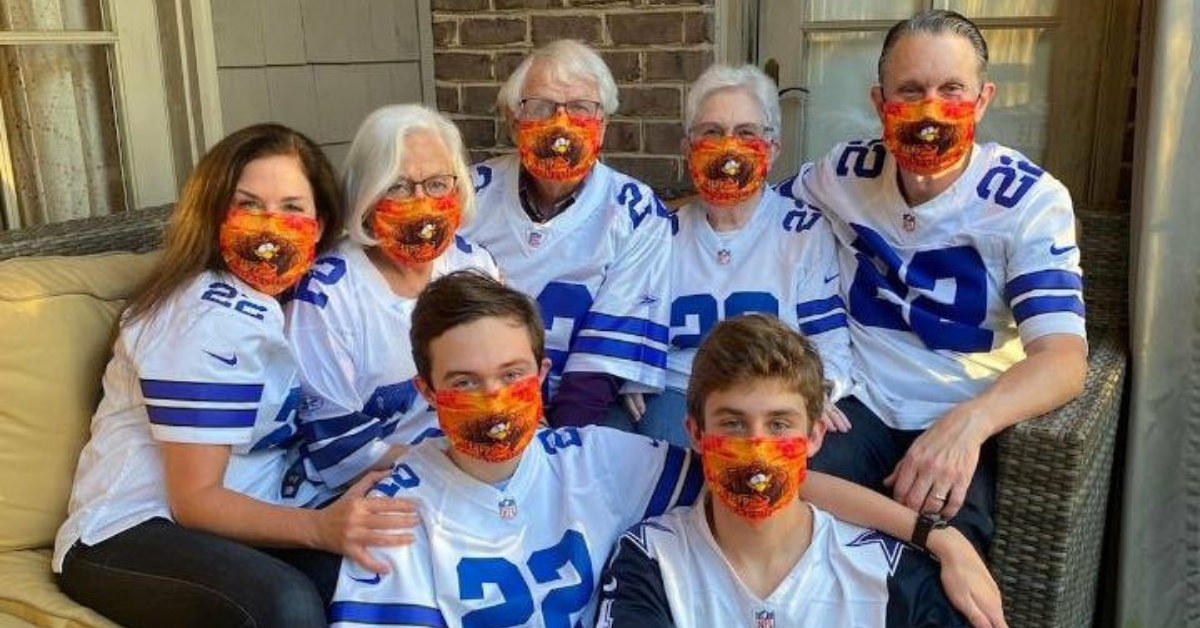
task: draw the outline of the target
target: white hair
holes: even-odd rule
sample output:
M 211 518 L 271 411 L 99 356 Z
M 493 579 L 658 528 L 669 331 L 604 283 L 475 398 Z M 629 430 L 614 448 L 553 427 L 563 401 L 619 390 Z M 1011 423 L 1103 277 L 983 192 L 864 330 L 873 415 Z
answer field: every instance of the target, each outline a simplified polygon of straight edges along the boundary
M 363 121 L 357 131 L 342 168 L 342 180 L 346 205 L 348 211 L 346 228 L 352 240 L 367 247 L 379 244 L 368 225 L 374 207 L 399 177 L 402 163 L 407 159 L 423 159 L 424 155 L 405 155 L 405 137 L 415 131 L 428 131 L 436 134 L 441 140 L 451 158 L 464 225 L 474 216 L 475 204 L 474 187 L 460 132 L 452 122 L 437 112 L 418 104 L 386 105 L 374 111 Z
M 690 87 L 685 105 L 685 115 L 683 121 L 685 131 L 690 129 L 700 108 L 708 97 L 717 91 L 736 88 L 744 89 L 757 101 L 762 112 L 765 126 L 771 129 L 769 136 L 778 137 L 780 132 L 781 116 L 777 86 L 760 68 L 749 64 L 736 67 L 715 63 L 705 70 Z
M 498 109 L 515 115 L 518 109 L 529 70 L 537 62 L 545 63 L 551 78 L 565 82 L 589 82 L 595 84 L 603 111 L 610 116 L 615 113 L 619 105 L 617 86 L 610 70 L 603 60 L 593 49 L 578 41 L 570 39 L 559 39 L 532 51 L 510 75 L 498 93 L 497 100 Z

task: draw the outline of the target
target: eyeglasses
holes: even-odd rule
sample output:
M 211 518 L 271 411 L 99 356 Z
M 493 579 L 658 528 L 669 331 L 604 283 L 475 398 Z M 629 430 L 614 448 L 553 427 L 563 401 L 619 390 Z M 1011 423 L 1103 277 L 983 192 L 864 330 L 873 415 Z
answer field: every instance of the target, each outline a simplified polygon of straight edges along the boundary
M 601 111 L 601 104 L 595 101 L 585 100 L 573 100 L 565 102 L 558 102 L 551 100 L 539 98 L 529 98 L 520 100 L 518 112 L 519 118 L 526 120 L 544 120 L 553 116 L 560 107 L 564 110 L 569 117 L 590 119 L 598 116 Z
M 688 138 L 694 141 L 703 139 L 718 140 L 728 135 L 747 140 L 763 139 L 771 135 L 775 131 L 771 127 L 759 124 L 752 123 L 738 124 L 731 129 L 727 129 L 719 124 L 713 123 L 703 123 L 692 127 L 688 131 Z
M 419 187 L 427 197 L 434 198 L 442 198 L 455 191 L 457 176 L 448 174 L 440 174 L 432 176 L 420 181 L 414 181 L 404 178 L 399 179 L 385 191 L 387 197 L 396 200 L 408 199 L 414 196 Z

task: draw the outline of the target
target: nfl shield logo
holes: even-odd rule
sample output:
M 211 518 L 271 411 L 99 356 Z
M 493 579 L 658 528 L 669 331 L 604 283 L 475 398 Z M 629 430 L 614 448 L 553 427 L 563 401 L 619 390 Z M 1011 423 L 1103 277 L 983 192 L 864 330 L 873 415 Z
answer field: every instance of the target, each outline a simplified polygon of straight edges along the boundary
M 505 520 L 509 520 L 515 517 L 517 513 L 517 506 L 515 500 L 510 497 L 504 497 L 499 503 L 499 516 Z
M 537 231 L 530 231 L 528 234 L 527 239 L 529 246 L 536 248 L 540 247 L 543 242 L 544 236 L 543 232 Z
M 718 263 L 722 265 L 726 265 L 730 263 L 731 259 L 731 252 L 727 249 L 721 249 L 717 255 Z
M 775 628 L 775 615 L 773 611 L 762 610 L 755 613 L 755 628 Z

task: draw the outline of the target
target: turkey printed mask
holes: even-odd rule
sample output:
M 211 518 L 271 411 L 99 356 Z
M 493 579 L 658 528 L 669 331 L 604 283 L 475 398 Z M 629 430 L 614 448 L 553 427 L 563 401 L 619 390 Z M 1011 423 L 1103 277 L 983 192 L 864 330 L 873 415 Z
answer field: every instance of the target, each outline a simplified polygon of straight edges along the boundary
M 571 183 L 581 181 L 588 173 L 598 158 L 600 148 L 601 118 L 573 118 L 560 111 L 553 117 L 543 120 L 523 120 L 518 122 L 517 141 L 521 162 L 525 169 L 536 178 Z
M 402 265 L 430 262 L 442 254 L 452 241 L 461 221 L 461 213 L 458 194 L 451 193 L 441 198 L 432 198 L 425 196 L 396 200 L 384 198 L 374 206 L 372 221 L 372 228 L 382 250 L 390 259 Z
M 900 168 L 921 175 L 932 175 L 946 170 L 955 165 L 973 145 L 975 136 L 975 117 L 976 105 L 974 101 L 961 102 L 929 99 L 921 102 L 883 102 L 884 143 L 895 159 Z
M 298 280 L 312 266 L 320 230 L 317 219 L 299 214 L 278 214 L 232 207 L 227 213 L 219 231 L 219 248 L 226 264 L 232 273 L 257 290 L 272 296 L 278 295 Z
M 690 144 L 689 167 L 692 180 L 702 198 L 710 205 L 718 207 L 734 206 L 750 198 L 760 190 L 767 176 L 770 146 L 767 139 L 746 139 L 726 136 L 719 139 L 699 139 Z
M 491 394 L 479 391 L 440 390 L 436 392 L 435 399 L 439 422 L 452 446 L 462 454 L 488 462 L 504 462 L 520 455 L 533 437 L 542 416 L 542 403 L 539 378 L 534 375 L 519 380 Z
M 701 452 L 705 477 L 709 490 L 730 510 L 753 523 L 764 519 L 775 513 L 795 499 L 806 475 L 808 443 L 807 437 L 775 438 L 739 438 L 705 433 L 701 442 Z

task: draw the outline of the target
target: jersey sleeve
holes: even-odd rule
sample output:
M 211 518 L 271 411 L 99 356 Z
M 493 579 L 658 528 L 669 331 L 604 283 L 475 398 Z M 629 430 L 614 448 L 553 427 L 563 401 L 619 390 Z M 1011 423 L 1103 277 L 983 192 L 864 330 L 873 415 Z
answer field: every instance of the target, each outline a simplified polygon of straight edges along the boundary
M 826 380 L 832 385 L 830 400 L 836 401 L 845 395 L 851 387 L 851 362 L 850 341 L 846 306 L 840 294 L 839 268 L 835 241 L 827 221 L 823 218 L 814 223 L 808 234 L 804 258 L 808 262 L 797 270 L 796 287 L 797 301 L 795 305 L 799 331 L 812 341 L 821 356 Z
M 686 506 L 694 504 L 703 487 L 703 475 L 699 456 L 694 451 L 642 436 L 602 427 L 564 428 L 559 431 L 576 430 L 583 435 L 589 454 L 594 457 L 595 467 L 605 470 L 605 486 L 610 487 L 608 501 L 613 512 L 621 513 L 626 521 L 620 530 L 646 518 L 658 516 L 677 506 Z
M 287 304 L 288 321 L 286 333 L 297 360 L 303 398 L 298 416 L 305 455 L 318 476 L 328 486 L 336 488 L 357 477 L 385 454 L 389 447 L 384 441 L 384 419 L 368 415 L 363 410 L 367 401 L 357 389 L 356 382 L 359 357 L 344 309 L 357 306 L 342 299 L 306 299 L 297 297 Z
M 577 334 L 571 345 L 564 372 L 599 372 L 616 376 L 633 385 L 627 392 L 648 392 L 661 390 L 664 386 L 668 336 L 669 306 L 670 223 L 665 207 L 648 187 L 626 185 L 621 192 L 636 188 L 642 199 L 628 201 L 629 213 L 638 215 L 630 232 L 618 246 L 616 256 L 608 269 L 589 310 L 582 318 Z
M 1050 186 L 1043 180 L 1040 192 L 1030 198 L 1009 247 L 1005 298 L 1012 310 L 1022 342 L 1026 344 L 1045 335 L 1064 334 L 1086 336 L 1082 270 L 1080 266 L 1080 254 L 1076 239 L 1074 214 L 1068 191 L 1054 180 Z
M 600 579 L 599 601 L 595 623 L 596 628 L 674 628 L 675 624 L 672 617 L 660 567 L 644 543 L 639 542 L 637 533 L 631 530 L 618 539 Z
M 153 326 L 133 349 L 138 379 L 153 437 L 164 442 L 229 445 L 240 445 L 250 442 L 268 374 L 265 359 L 271 341 L 267 326 L 273 323 L 248 314 L 206 306 L 197 299 L 197 303 L 174 304 L 170 312 L 180 315 Z M 181 298 L 194 296 L 189 292 L 184 292 Z

